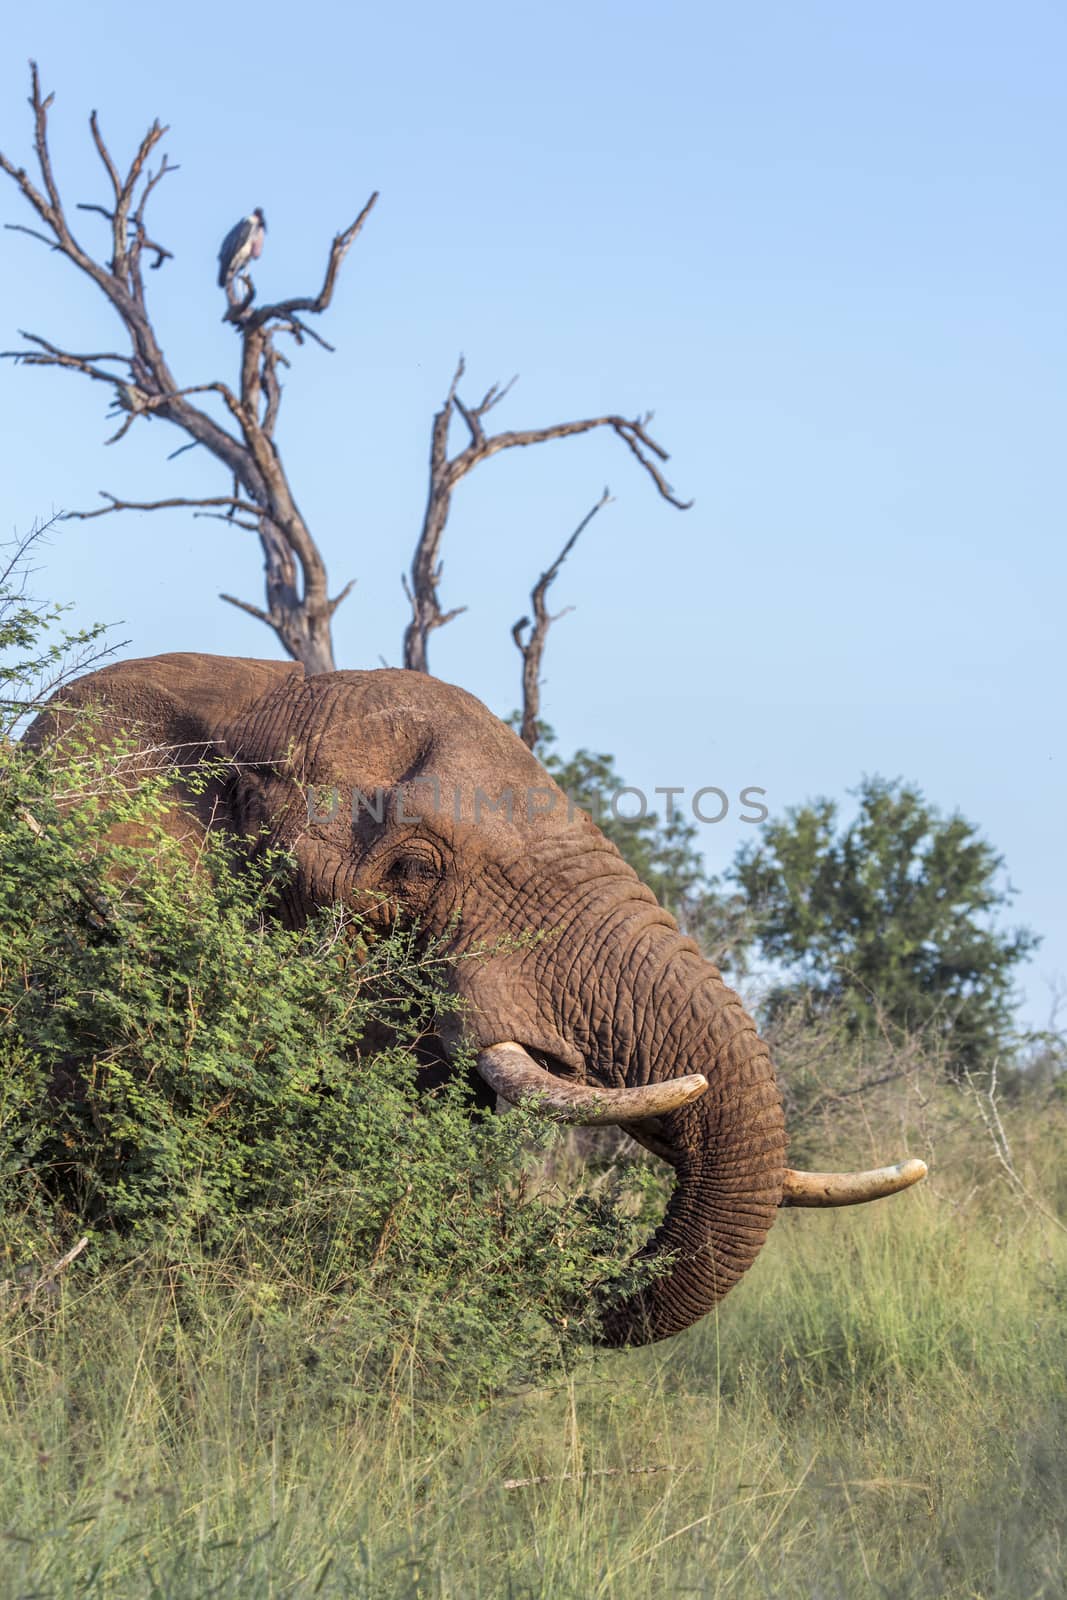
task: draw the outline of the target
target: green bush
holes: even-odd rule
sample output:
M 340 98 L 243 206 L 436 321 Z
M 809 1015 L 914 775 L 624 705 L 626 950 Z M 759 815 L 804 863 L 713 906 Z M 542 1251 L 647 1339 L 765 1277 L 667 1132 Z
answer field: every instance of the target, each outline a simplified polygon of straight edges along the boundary
M 559 1131 L 526 1111 L 500 1118 L 476 1109 L 464 1071 L 431 1095 L 418 1094 L 414 1045 L 451 1006 L 438 956 L 407 929 L 374 936 L 339 908 L 324 911 L 301 931 L 288 931 L 269 916 L 289 862 L 275 855 L 253 867 L 217 835 L 193 852 L 165 830 L 173 774 L 127 745 L 103 743 L 88 716 L 42 754 L 0 738 L 0 1245 L 16 1280 L 87 1232 L 92 1244 L 79 1266 L 131 1263 L 146 1281 L 165 1276 L 197 1304 L 197 1277 L 241 1285 L 235 1316 L 258 1318 L 282 1352 L 296 1339 L 306 1356 L 328 1326 L 332 1353 L 357 1352 L 363 1374 L 395 1370 L 401 1352 L 423 1386 L 490 1386 L 567 1362 L 595 1331 L 599 1298 L 636 1280 L 626 1263 L 635 1225 L 625 1198 L 595 1198 L 579 1182 L 564 1197 L 530 1176 Z M 8 734 L 64 677 L 65 647 L 94 645 L 95 634 L 47 639 L 59 612 L 36 607 L 12 578 L 16 562 L 0 575 L 0 690 Z M 390 1044 L 367 1049 L 368 1033 Z

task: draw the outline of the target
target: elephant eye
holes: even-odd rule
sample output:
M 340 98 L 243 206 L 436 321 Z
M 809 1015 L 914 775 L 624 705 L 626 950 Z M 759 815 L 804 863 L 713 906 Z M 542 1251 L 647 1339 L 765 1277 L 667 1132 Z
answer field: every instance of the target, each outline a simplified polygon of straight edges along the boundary
M 393 858 L 386 871 L 386 878 L 392 887 L 409 893 L 428 890 L 436 884 L 440 875 L 440 865 L 430 853 L 414 852 L 404 852 Z

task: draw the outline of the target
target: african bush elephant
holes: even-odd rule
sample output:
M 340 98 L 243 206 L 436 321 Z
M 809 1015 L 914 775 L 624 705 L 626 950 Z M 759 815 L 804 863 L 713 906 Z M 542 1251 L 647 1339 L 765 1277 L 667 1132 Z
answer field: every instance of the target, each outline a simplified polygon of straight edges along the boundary
M 520 739 L 470 694 L 421 673 L 401 670 L 340 671 L 307 678 L 298 664 L 172 653 L 108 666 L 63 691 L 64 705 L 98 704 L 107 731 L 129 730 L 148 747 L 182 747 L 176 758 L 186 769 L 220 755 L 230 764 L 198 794 L 184 793 L 172 825 L 187 832 L 218 824 L 240 835 L 261 834 L 296 858 L 295 876 L 284 892 L 282 915 L 297 922 L 311 908 L 339 901 L 378 917 L 403 914 L 443 941 L 450 957 L 479 948 L 485 956 L 455 962 L 449 982 L 464 1001 L 464 1027 L 482 1077 L 504 1099 L 541 1098 L 572 1121 L 619 1123 L 675 1168 L 674 1193 L 649 1251 L 671 1253 L 672 1265 L 651 1286 L 610 1313 L 606 1338 L 618 1345 L 660 1339 L 685 1329 L 709 1311 L 753 1262 L 781 1204 L 846 1204 L 902 1189 L 926 1171 L 919 1161 L 863 1175 L 801 1174 L 786 1168 L 783 1114 L 769 1053 L 737 997 L 585 814 L 571 805 Z M 51 710 L 30 731 L 34 744 L 54 737 L 63 715 Z

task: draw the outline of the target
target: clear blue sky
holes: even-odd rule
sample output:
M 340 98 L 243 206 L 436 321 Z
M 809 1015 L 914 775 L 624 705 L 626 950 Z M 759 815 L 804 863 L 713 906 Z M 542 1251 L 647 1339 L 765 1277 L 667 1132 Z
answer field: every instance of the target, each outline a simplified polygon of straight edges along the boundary
M 324 331 L 339 351 L 297 351 L 279 433 L 293 483 L 336 583 L 359 578 L 335 630 L 341 665 L 397 664 L 406 610 L 399 584 L 424 504 L 429 423 L 462 349 L 473 393 L 517 371 L 522 379 L 497 418 L 508 427 L 608 411 L 654 411 L 676 488 L 697 503 L 683 515 L 661 503 L 621 444 L 595 437 L 496 458 L 459 488 L 447 541 L 443 600 L 471 610 L 432 641 L 432 667 L 505 713 L 518 702 L 518 658 L 508 635 L 534 579 L 606 483 L 616 495 L 568 562 L 554 595 L 577 608 L 551 635 L 544 709 L 563 742 L 611 750 L 634 785 L 763 785 L 774 811 L 818 793 L 843 797 L 864 771 L 914 779 L 943 810 L 961 809 L 1003 853 L 1018 894 L 1014 914 L 1046 936 L 1026 976 L 1026 1019 L 1046 1020 L 1049 979 L 1066 973 L 1063 690 L 1065 372 L 1066 14 L 1052 3 L 861 6 L 839 3 L 482 6 L 225 6 L 192 0 L 175 10 L 47 3 L 9 16 L 0 79 L 0 148 L 30 160 L 25 57 L 36 55 L 55 98 L 52 145 L 70 199 L 104 198 L 85 123 L 92 106 L 121 154 L 158 113 L 181 171 L 157 191 L 154 228 L 178 259 L 149 280 L 159 329 L 182 382 L 231 375 L 236 340 L 221 324 L 214 254 L 232 220 L 259 203 L 271 227 L 257 282 L 264 298 L 317 287 L 329 239 L 378 187 L 383 199 L 351 257 Z M 88 620 L 120 621 L 134 655 L 177 649 L 275 655 L 273 636 L 214 598 L 223 589 L 260 601 L 260 560 L 252 536 L 179 515 L 66 524 L 54 540 L 42 585 Z M 1 367 L 6 523 L 13 533 L 53 510 L 90 505 L 101 487 L 136 499 L 226 488 L 195 454 L 164 463 L 179 440 L 158 422 L 107 451 L 103 395 L 85 380 Z M 0 253 L 3 346 L 21 326 L 82 350 L 114 341 L 106 312 L 66 264 L 10 233 Z M 732 820 L 701 832 L 712 865 L 724 867 L 747 829 Z M 16 194 L 3 190 L 2 219 L 26 221 Z

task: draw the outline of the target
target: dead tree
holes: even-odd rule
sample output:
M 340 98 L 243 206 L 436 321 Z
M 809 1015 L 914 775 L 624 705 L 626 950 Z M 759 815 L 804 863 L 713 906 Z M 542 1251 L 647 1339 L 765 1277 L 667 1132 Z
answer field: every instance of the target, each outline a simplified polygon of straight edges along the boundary
M 523 615 L 513 626 L 512 637 L 522 657 L 522 712 L 519 734 L 531 751 L 535 749 L 540 733 L 540 670 L 549 628 L 574 608 L 568 607 L 552 616 L 547 609 L 547 592 L 580 536 L 599 511 L 612 500 L 606 487 L 600 499 L 579 523 L 550 567 L 541 574 L 530 595 L 532 618 Z
M 331 598 L 323 557 L 297 505 L 275 438 L 282 391 L 278 368 L 290 365 L 276 338 L 286 333 L 300 346 L 308 339 L 332 349 L 304 318 L 328 310 L 342 263 L 379 196 L 374 192 L 353 222 L 332 243 L 320 292 L 256 307 L 254 286 L 246 273 L 226 285 L 226 317 L 240 337 L 239 377 L 235 386 L 216 380 L 180 386 L 169 367 L 147 308 L 143 261 L 159 270 L 172 254 L 147 232 L 146 207 L 155 188 L 173 167 L 164 153 L 154 172 L 148 163 L 167 130 L 156 120 L 145 134 L 125 175 L 115 163 L 93 111 L 89 120 L 91 136 L 110 185 L 109 204 L 79 203 L 76 209 L 97 215 L 108 224 L 110 259 L 96 259 L 75 235 L 55 177 L 48 140 L 48 112 L 53 96 L 42 96 L 37 66 L 31 62 L 31 97 L 40 185 L 0 152 L 0 165 L 32 208 L 42 226 L 7 225 L 61 253 L 103 293 L 118 316 L 128 340 L 129 350 L 81 353 L 61 348 L 38 334 L 22 333 L 24 348 L 0 354 L 21 364 L 73 370 L 109 389 L 118 427 L 106 443 L 117 443 L 139 420 L 164 419 L 187 436 L 169 459 L 201 445 L 225 468 L 231 492 L 203 497 L 170 496 L 150 501 L 131 501 L 102 490 L 103 506 L 67 514 L 84 520 L 119 512 L 189 508 L 195 516 L 214 517 L 258 535 L 264 556 L 266 600 L 262 607 L 226 594 L 220 597 L 271 627 L 285 651 L 312 673 L 333 670 L 332 618 L 353 582 Z M 457 392 L 464 369 L 461 359 L 442 407 L 433 419 L 428 500 L 409 578 L 403 581 L 413 611 L 402 646 L 406 668 L 428 671 L 428 636 L 466 608 L 442 611 L 438 594 L 441 544 L 455 487 L 479 462 L 505 450 L 609 428 L 627 445 L 668 503 L 685 510 L 661 473 L 668 454 L 648 433 L 651 415 L 630 420 L 614 414 L 489 435 L 483 421 L 512 386 L 492 386 L 477 405 L 466 406 Z M 465 448 L 449 456 L 449 427 L 458 414 L 470 436 Z M 227 427 L 192 397 L 216 397 Z
M 477 405 L 468 408 L 458 396 L 458 386 L 466 368 L 461 357 L 442 407 L 433 418 L 429 490 L 425 514 L 410 573 L 402 581 L 413 612 L 403 642 L 404 667 L 428 672 L 428 642 L 430 634 L 466 610 L 465 606 L 442 612 L 437 589 L 442 570 L 440 549 L 455 486 L 482 461 L 505 450 L 583 434 L 606 427 L 626 444 L 651 478 L 661 496 L 678 509 L 688 509 L 692 503 L 679 501 L 656 462 L 667 462 L 669 455 L 647 432 L 651 414 L 633 420 L 614 414 L 553 424 L 542 428 L 486 434 L 483 419 L 508 394 L 516 379 L 503 386 L 493 385 Z M 451 458 L 447 450 L 451 422 L 457 412 L 468 430 L 469 444 Z
M 239 379 L 236 388 L 218 380 L 183 386 L 173 377 L 145 302 L 144 260 L 157 270 L 172 254 L 147 233 L 146 205 L 154 189 L 173 168 L 165 154 L 153 172 L 148 164 L 167 129 L 156 120 L 145 134 L 126 173 L 121 173 L 104 139 L 95 110 L 90 117 L 90 132 L 111 188 L 108 205 L 81 203 L 76 208 L 104 218 L 109 228 L 109 260 L 96 259 L 75 235 L 53 171 L 46 120 L 53 96 L 42 96 L 37 66 L 31 63 L 31 96 L 40 184 L 0 152 L 0 168 L 15 182 L 43 227 L 7 224 L 62 254 L 94 283 L 116 311 L 129 343 L 129 351 L 78 353 L 60 348 L 38 334 L 22 333 L 25 348 L 1 354 L 26 365 L 66 368 L 108 387 L 119 426 L 107 443 L 118 443 L 139 419 L 163 418 L 187 435 L 188 442 L 173 454 L 200 444 L 223 465 L 232 483 L 231 493 L 207 497 L 172 496 L 148 502 L 133 502 L 103 492 L 103 507 L 69 514 L 83 519 L 124 511 L 188 507 L 197 515 L 215 516 L 258 535 L 264 556 L 266 596 L 264 608 L 226 594 L 220 597 L 270 626 L 288 654 L 314 673 L 334 669 L 330 621 L 353 584 L 330 597 L 323 558 L 299 510 L 274 438 L 282 392 L 278 369 L 290 363 L 275 341 L 280 333 L 330 347 L 304 319 L 329 308 L 340 268 L 378 196 L 373 193 L 353 223 L 333 239 L 320 292 L 253 308 L 254 289 L 247 279 L 241 301 L 228 289 L 226 319 L 234 324 L 240 337 Z M 231 426 L 224 426 L 191 397 L 215 395 L 223 404 Z

